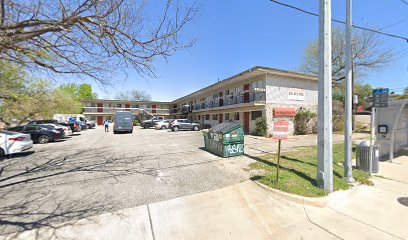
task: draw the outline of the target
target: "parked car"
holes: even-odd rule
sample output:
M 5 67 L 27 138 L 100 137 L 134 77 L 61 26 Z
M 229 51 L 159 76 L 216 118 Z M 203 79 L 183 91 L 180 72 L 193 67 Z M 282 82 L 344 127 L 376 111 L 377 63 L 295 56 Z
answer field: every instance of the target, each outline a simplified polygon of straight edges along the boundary
M 33 141 L 33 142 L 37 142 L 42 144 L 59 139 L 63 138 L 63 133 L 59 130 L 58 130 L 51 126 L 43 125 L 25 125 L 16 127 L 9 128 L 6 130 L 11 131 L 22 133 L 30 134 Z
M 76 121 L 68 122 L 58 122 L 58 120 L 52 119 L 47 119 L 45 120 L 35 120 L 31 121 L 26 125 L 30 125 L 47 124 L 58 124 L 63 126 L 67 126 L 70 127 L 71 131 L 74 132 L 80 132 L 81 130 L 80 123 L 79 125 Z
M 201 129 L 200 124 L 187 119 L 177 119 L 169 123 L 170 128 L 172 131 L 187 130 L 192 130 L 197 131 Z
M 168 128 L 169 128 L 170 121 L 171 122 L 175 120 L 171 119 L 166 119 L 168 120 L 164 120 L 156 122 L 154 127 L 158 130 L 159 129 L 164 130 Z
M 119 132 L 125 132 L 132 133 L 133 131 L 133 127 L 132 116 L 131 112 L 127 111 L 118 111 L 116 112 L 115 113 L 114 120 L 113 133 L 115 134 Z
M 142 126 L 140 127 L 147 129 L 155 126 L 156 122 L 163 121 L 164 119 L 164 117 L 158 116 L 159 117 L 154 117 L 148 120 L 146 120 L 142 121 L 140 125 Z
M 33 147 L 33 142 L 31 138 L 30 134 L 26 134 L 10 131 L 3 130 L 1 131 L 0 132 L 0 158 L 1 158 L 7 155 L 18 153 L 25 151 Z
M 67 137 L 73 135 L 73 133 L 69 126 L 65 126 L 58 124 L 46 123 L 48 124 L 40 124 L 42 125 L 46 125 L 55 127 L 57 129 L 62 129 L 63 131 L 64 137 Z

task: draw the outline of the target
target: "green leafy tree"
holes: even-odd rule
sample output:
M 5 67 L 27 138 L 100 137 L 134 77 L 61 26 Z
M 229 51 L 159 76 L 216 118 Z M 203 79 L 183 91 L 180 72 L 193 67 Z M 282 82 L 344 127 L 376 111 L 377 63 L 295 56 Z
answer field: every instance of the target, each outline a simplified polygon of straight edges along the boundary
M 70 96 L 59 90 L 53 89 L 51 82 L 32 78 L 21 68 L 13 64 L 3 62 L 0 66 L 0 86 L 1 98 L 3 98 L 3 103 L 0 120 L 8 124 L 15 120 L 20 124 L 30 119 L 50 118 L 55 113 L 71 113 L 79 112 L 81 108 Z

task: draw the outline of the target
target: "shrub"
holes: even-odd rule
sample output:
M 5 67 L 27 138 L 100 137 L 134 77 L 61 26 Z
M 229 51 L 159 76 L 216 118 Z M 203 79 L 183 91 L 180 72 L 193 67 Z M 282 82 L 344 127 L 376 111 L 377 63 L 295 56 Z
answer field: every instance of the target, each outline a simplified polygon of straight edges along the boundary
M 259 117 L 257 118 L 256 119 L 256 124 L 255 135 L 260 136 L 266 136 L 267 132 L 267 126 L 266 117 Z
M 296 114 L 294 118 L 294 133 L 297 135 L 303 135 L 313 133 L 317 131 L 316 124 L 317 120 L 316 119 L 317 114 L 316 113 L 302 107 L 298 109 Z
M 133 126 L 139 126 L 140 123 L 139 120 L 133 120 Z
M 343 103 L 339 101 L 333 101 L 332 116 L 332 124 L 333 132 L 343 132 L 344 130 L 344 110 Z

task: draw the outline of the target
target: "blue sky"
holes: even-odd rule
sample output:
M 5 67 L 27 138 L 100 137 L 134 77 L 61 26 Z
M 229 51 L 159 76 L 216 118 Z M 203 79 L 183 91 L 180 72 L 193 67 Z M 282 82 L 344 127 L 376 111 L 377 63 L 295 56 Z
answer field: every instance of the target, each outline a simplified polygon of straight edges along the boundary
M 257 65 L 290 70 L 296 70 L 300 66 L 305 48 L 309 42 L 317 38 L 318 30 L 318 19 L 314 17 L 277 5 L 267 0 L 202 0 L 198 2 L 200 9 L 199 16 L 186 28 L 186 36 L 194 36 L 197 42 L 192 48 L 177 53 L 166 61 L 158 58 L 155 63 L 158 78 L 143 78 L 131 69 L 126 70 L 126 74 L 119 74 L 114 78 L 118 84 L 106 91 L 102 90 L 93 82 L 93 86 L 100 98 L 106 98 L 113 97 L 115 91 L 126 89 L 143 89 L 150 93 L 154 100 L 169 101 L 190 93 L 215 82 L 219 79 L 223 79 L 236 74 Z M 408 5 L 404 5 L 401 0 L 354 0 L 353 18 L 354 24 L 375 28 L 382 28 L 405 18 L 405 20 L 394 26 L 388 28 L 383 31 L 408 37 Z M 398 90 L 408 85 L 408 43 L 401 40 L 382 37 L 386 47 L 392 47 L 398 54 L 398 59 L 381 71 L 374 72 L 361 80 L 376 87 L 387 87 Z M 318 0 L 281 0 L 281 2 L 289 3 L 314 12 L 318 12 Z M 333 0 L 333 17 L 344 21 L 345 15 L 345 0 Z

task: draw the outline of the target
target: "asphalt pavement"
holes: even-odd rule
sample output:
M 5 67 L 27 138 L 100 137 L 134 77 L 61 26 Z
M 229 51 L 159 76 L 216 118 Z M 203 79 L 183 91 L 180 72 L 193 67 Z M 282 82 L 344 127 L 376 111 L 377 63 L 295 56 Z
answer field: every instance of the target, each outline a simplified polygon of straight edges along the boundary
M 48 226 L 67 221 L 73 221 L 86 217 L 165 200 L 220 188 L 247 180 L 250 174 L 242 169 L 252 160 L 245 157 L 230 159 L 223 159 L 205 151 L 201 132 L 187 131 L 173 132 L 135 127 L 133 134 L 115 134 L 105 131 L 101 128 L 84 131 L 67 139 L 43 145 L 35 144 L 33 151 L 28 152 L 0 161 L 0 235 Z

